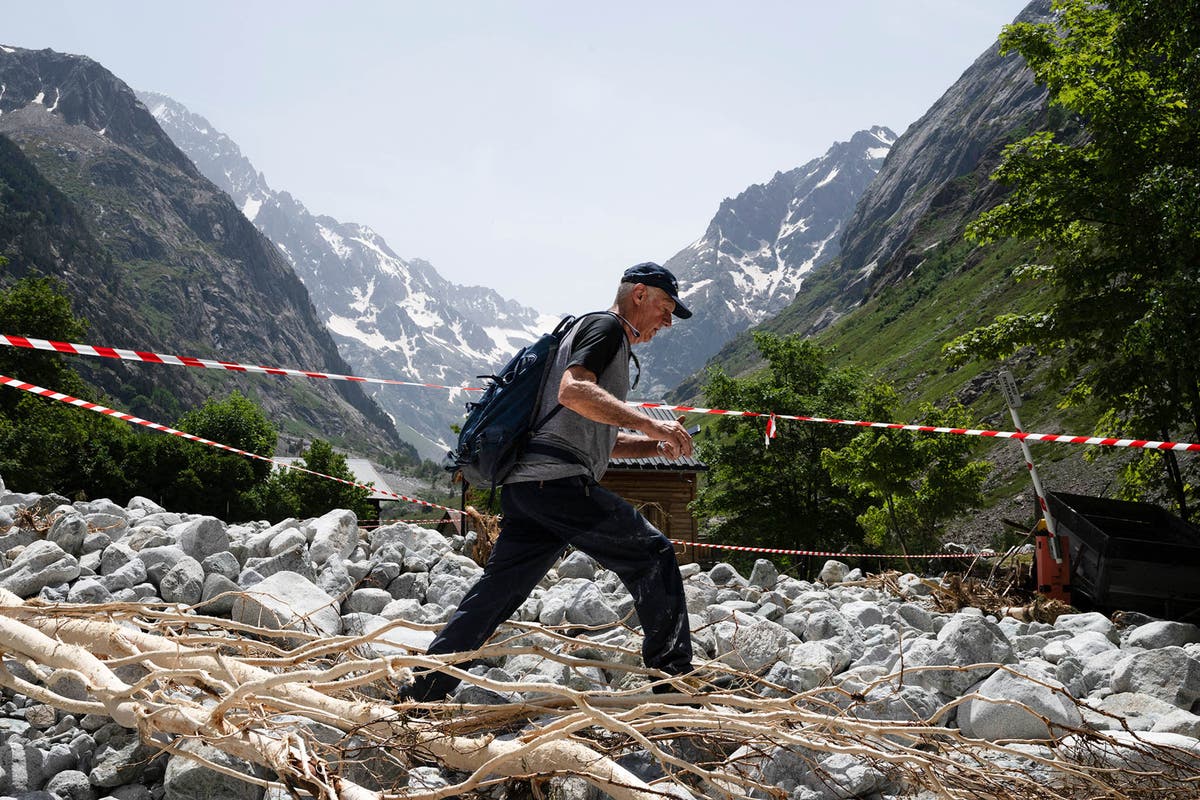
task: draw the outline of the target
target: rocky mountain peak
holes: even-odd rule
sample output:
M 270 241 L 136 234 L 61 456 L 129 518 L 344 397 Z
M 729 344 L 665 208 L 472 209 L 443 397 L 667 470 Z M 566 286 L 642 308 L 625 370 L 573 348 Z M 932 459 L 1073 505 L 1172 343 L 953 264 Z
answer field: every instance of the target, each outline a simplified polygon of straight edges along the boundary
M 683 298 L 696 315 L 685 324 L 662 333 L 648 347 L 643 361 L 650 392 L 662 392 L 680 383 L 734 336 L 781 310 L 792 301 L 810 270 L 839 254 L 840 234 L 858 199 L 882 165 L 897 135 L 885 126 L 875 126 L 855 133 L 848 141 L 835 143 L 824 155 L 787 172 L 778 172 L 766 183 L 751 186 L 735 197 L 723 200 L 703 236 L 665 263 L 679 278 Z

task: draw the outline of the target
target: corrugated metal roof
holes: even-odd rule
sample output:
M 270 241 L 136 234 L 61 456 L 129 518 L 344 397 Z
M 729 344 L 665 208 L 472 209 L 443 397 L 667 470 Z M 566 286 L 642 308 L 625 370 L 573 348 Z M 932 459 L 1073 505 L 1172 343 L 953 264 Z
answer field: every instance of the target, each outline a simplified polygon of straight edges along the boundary
M 631 469 L 673 471 L 687 471 L 691 472 L 708 470 L 708 466 L 693 457 L 685 457 L 677 459 L 669 459 L 659 456 L 646 458 L 614 458 L 609 461 L 608 469 Z M 652 418 L 667 421 L 674 420 L 676 416 L 672 410 L 660 408 L 643 408 L 636 409 Z M 622 429 L 629 433 L 637 433 L 637 431 Z
M 376 490 L 368 496 L 367 500 L 393 500 L 397 499 L 391 494 L 385 494 L 378 491 L 391 492 L 392 490 L 385 479 L 381 476 L 368 459 L 347 457 L 346 462 L 348 468 L 354 477 L 354 481 L 361 484 L 372 484 Z M 302 461 L 300 457 L 275 457 L 273 461 L 293 464 Z

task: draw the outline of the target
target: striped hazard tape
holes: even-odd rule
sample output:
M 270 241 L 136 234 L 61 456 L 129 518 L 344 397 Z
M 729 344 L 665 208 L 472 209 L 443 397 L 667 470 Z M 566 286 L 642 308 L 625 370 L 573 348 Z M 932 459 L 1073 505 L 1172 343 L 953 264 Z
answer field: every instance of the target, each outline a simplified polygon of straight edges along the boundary
M 371 377 L 365 377 L 298 369 L 252 365 L 232 361 L 207 359 L 101 346 L 63 342 L 4 334 L 0 334 L 0 345 L 62 353 L 116 359 L 245 373 L 253 373 L 355 382 L 450 390 L 483 391 L 482 387 L 454 386 Z
M 842 558 L 892 558 L 915 559 L 968 559 L 980 556 L 993 556 L 999 554 L 991 553 L 958 553 L 912 554 L 859 553 L 786 549 L 731 545 L 703 542 L 691 542 L 680 540 L 670 540 L 673 544 L 698 548 L 708 548 L 735 551 L 790 555 Z
M 962 435 L 1032 442 L 1041 442 L 1186 452 L 1200 452 L 1200 444 L 1195 443 L 1123 438 L 948 427 L 831 418 L 777 413 L 707 408 L 651 402 L 628 401 L 626 405 L 642 408 L 656 408 L 686 413 L 797 421 L 802 422 L 944 434 Z M 203 359 L 150 352 L 63 342 L 4 334 L 0 334 L 0 345 L 78 355 L 82 355 L 237 372 L 406 386 L 457 391 L 484 391 L 481 387 L 455 386 L 285 368 L 249 365 L 231 361 Z
M 629 403 L 641 408 L 658 408 L 686 413 L 749 417 L 765 417 L 783 420 L 851 426 L 974 436 L 1035 442 L 1046 442 L 1179 451 L 1188 452 L 1200 452 L 1200 444 L 1192 443 L 1105 437 L 1090 437 L 1061 434 L 1049 434 L 1012 431 L 960 428 L 828 418 L 765 412 L 741 411 L 705 408 L 649 402 Z
M 388 495 L 402 501 L 459 514 L 459 510 L 442 505 L 380 489 L 311 470 L 292 464 L 276 461 L 270 458 L 188 433 L 126 413 L 9 377 L 0 375 L 0 385 L 8 386 L 118 419 L 250 458 L 271 463 L 281 468 L 290 469 L 370 491 Z

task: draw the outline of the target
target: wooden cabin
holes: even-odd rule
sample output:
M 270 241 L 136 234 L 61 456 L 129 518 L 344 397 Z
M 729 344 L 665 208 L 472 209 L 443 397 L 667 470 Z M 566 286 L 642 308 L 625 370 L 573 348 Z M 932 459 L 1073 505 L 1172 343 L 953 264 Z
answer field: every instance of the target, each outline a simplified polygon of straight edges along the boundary
M 650 522 L 675 543 L 679 563 L 690 563 L 698 560 L 698 548 L 678 542 L 693 543 L 697 541 L 698 525 L 688 506 L 696 498 L 699 474 L 707 469 L 707 465 L 692 457 L 671 460 L 661 457 L 635 459 L 611 459 L 601 485 L 620 495 L 643 513 Z M 673 411 L 657 408 L 642 408 L 638 410 L 654 418 L 667 421 L 675 419 Z

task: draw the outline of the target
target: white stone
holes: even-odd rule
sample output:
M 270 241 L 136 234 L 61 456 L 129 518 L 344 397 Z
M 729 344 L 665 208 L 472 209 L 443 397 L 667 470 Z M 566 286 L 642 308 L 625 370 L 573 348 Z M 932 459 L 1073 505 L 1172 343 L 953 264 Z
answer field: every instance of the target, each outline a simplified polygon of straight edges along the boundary
M 233 619 L 244 624 L 261 626 L 276 630 L 290 629 L 314 632 L 323 635 L 336 635 L 340 633 L 341 621 L 337 602 L 304 576 L 291 572 L 281 571 L 264 579 L 235 600 L 231 613 Z
M 1168 621 L 1155 621 L 1137 627 L 1130 632 L 1125 642 L 1126 647 L 1139 647 L 1147 649 L 1158 649 L 1171 646 L 1182 646 L 1187 644 L 1200 642 L 1200 627 L 1187 623 Z
M 1190 709 L 1200 696 L 1200 661 L 1190 657 L 1182 647 L 1167 647 L 1137 653 L 1117 663 L 1114 668 L 1111 687 L 1115 692 L 1139 692 L 1151 695 L 1184 709 Z
M 358 527 L 357 518 L 353 511 L 342 509 L 335 509 L 312 521 L 312 527 L 314 531 L 309 553 L 314 564 L 323 564 L 330 558 L 334 556 L 345 559 L 350 557 L 358 543 Z
M 1063 734 L 1063 728 L 1078 728 L 1082 721 L 1078 707 L 1061 682 L 1023 666 L 1014 669 L 1017 675 L 1005 669 L 997 670 L 970 692 L 997 702 L 971 698 L 965 701 L 959 708 L 957 717 L 960 728 L 966 736 L 990 741 L 1011 740 L 1052 740 Z
M 1060 615 L 1054 622 L 1053 627 L 1060 630 L 1070 631 L 1074 633 L 1087 630 L 1096 631 L 1104 635 L 1115 643 L 1119 641 L 1118 634 L 1114 625 L 1106 616 L 1097 612 L 1088 612 L 1084 613 Z
M 740 612 L 734 612 L 714 624 L 717 655 L 722 662 L 736 669 L 756 674 L 768 668 L 780 658 L 790 645 L 796 642 L 796 638 L 781 626 L 768 620 Z
M 849 566 L 842 562 L 834 560 L 827 560 L 825 563 L 818 576 L 818 580 L 825 585 L 837 584 L 845 580 L 850 571 Z

